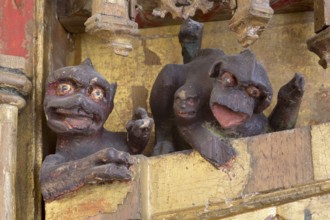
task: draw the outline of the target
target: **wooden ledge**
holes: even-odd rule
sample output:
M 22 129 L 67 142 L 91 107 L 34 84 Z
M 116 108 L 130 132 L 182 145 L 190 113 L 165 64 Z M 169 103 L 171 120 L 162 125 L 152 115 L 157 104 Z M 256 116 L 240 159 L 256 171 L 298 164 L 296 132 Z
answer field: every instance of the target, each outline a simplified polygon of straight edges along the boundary
M 311 197 L 330 194 L 330 165 L 329 161 L 330 155 L 328 148 L 330 141 L 330 123 L 319 125 L 234 140 L 232 144 L 238 153 L 236 160 L 231 168 L 216 169 L 206 161 L 195 151 L 187 151 L 147 158 L 143 156 L 138 157 L 139 161 L 134 167 L 136 175 L 133 182 L 108 184 L 100 186 L 88 186 L 63 199 L 52 202 L 46 204 L 46 219 L 87 219 L 94 215 L 93 219 L 115 219 L 114 215 L 121 217 L 116 219 L 215 219 L 282 204 Z M 105 204 L 109 204 L 106 209 L 101 207 Z M 73 212 L 69 210 L 78 210 Z

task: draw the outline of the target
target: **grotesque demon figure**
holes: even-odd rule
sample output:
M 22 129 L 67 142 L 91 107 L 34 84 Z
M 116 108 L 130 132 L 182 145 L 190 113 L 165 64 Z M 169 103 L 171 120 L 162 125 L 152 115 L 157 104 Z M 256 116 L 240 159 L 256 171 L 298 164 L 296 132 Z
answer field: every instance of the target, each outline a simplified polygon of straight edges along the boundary
M 235 56 L 225 55 L 221 50 L 213 49 L 202 49 L 194 59 L 185 65 L 170 64 L 165 66 L 159 74 L 153 86 L 150 99 L 150 103 L 156 126 L 156 143 L 153 154 L 157 155 L 179 150 L 178 146 L 188 146 L 200 152 L 203 157 L 217 167 L 225 165 L 235 156 L 235 152 L 228 140 L 231 138 L 258 135 L 266 132 L 293 128 L 296 122 L 303 93 L 304 80 L 301 74 L 296 74 L 293 79 L 280 89 L 277 104 L 269 118 L 262 113 L 270 104 L 272 96 L 272 88 L 265 70 L 251 51 L 246 50 Z
M 147 144 L 153 124 L 153 120 L 147 116 L 146 110 L 139 108 L 134 113 L 133 120 L 128 123 L 126 129 L 128 130 L 127 134 L 123 132 L 111 132 L 106 130 L 103 126 L 114 106 L 113 102 L 117 84 L 109 84 L 93 67 L 90 59 L 86 59 L 83 63 L 77 66 L 70 66 L 59 69 L 49 76 L 47 80 L 44 107 L 48 125 L 57 135 L 56 153 L 52 155 L 47 156 L 42 164 L 40 178 L 42 194 L 45 200 L 52 200 L 66 193 L 77 189 L 86 184 L 95 183 L 110 182 L 116 180 L 128 180 L 132 177 L 129 168 L 133 161 L 129 153 L 134 154 L 138 154 L 142 152 Z

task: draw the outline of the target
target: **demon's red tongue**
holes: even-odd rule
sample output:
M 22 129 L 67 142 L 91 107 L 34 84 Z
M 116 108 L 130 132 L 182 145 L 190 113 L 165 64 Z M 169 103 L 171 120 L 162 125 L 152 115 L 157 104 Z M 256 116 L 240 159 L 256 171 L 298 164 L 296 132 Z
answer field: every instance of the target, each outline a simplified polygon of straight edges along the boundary
M 91 120 L 90 118 L 82 117 L 76 117 L 70 118 L 72 117 L 67 117 L 65 120 L 65 122 L 70 129 L 74 128 L 78 129 L 82 129 L 86 128 L 91 124 Z
M 243 113 L 235 112 L 228 108 L 224 106 L 216 104 L 215 103 L 212 107 L 212 110 L 213 114 L 217 120 L 223 128 L 228 128 L 233 127 L 239 125 L 243 122 L 248 118 L 248 115 Z

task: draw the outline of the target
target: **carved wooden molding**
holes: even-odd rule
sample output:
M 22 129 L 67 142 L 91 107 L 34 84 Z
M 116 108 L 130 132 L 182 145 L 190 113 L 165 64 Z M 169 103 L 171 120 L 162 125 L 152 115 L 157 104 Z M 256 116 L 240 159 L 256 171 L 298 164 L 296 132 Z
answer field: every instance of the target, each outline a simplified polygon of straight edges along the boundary
M 0 85 L 0 104 L 9 104 L 15 106 L 19 109 L 23 108 L 26 104 L 25 98 L 30 92 L 32 88 L 32 84 L 29 79 L 25 75 L 24 71 L 25 65 L 25 59 L 21 57 L 18 57 L 6 55 L 0 55 Z
M 265 30 L 268 23 L 275 11 L 269 6 L 269 0 L 248 0 L 250 1 L 243 0 L 239 0 L 237 6 L 238 4 L 238 9 L 232 18 L 229 23 L 229 28 L 237 34 L 239 43 L 244 47 L 247 47 L 251 45 L 260 37 L 261 33 Z

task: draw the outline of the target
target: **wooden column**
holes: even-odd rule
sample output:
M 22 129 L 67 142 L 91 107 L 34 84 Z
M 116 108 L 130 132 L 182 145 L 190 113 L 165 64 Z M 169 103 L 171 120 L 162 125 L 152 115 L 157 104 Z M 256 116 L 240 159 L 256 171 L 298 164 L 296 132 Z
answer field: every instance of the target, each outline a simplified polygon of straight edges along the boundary
M 0 168 L 1 172 L 0 179 L 0 219 L 9 220 L 16 219 L 15 187 L 16 170 L 17 136 L 17 125 L 18 107 L 8 104 L 0 104 Z
M 16 220 L 16 214 L 16 175 L 17 171 L 16 167 L 17 161 L 17 135 L 18 115 L 18 111 L 26 105 L 25 97 L 31 91 L 32 85 L 28 78 L 24 74 L 25 59 L 23 57 L 4 55 L 0 53 L 0 131 L 0 209 L 0 219 L 9 220 Z

